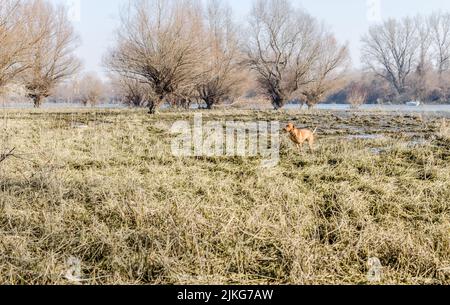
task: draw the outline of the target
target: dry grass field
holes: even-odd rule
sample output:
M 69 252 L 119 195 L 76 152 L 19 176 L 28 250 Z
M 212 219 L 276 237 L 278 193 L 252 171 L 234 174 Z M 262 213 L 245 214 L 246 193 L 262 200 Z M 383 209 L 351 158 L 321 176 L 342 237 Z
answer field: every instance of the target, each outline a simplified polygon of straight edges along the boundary
M 204 120 L 279 120 L 282 124 L 292 121 L 302 126 L 318 127 L 318 145 L 314 153 L 298 154 L 283 134 L 280 165 L 272 169 L 261 169 L 259 158 L 176 158 L 171 155 L 169 129 L 175 120 L 192 119 L 193 113 L 164 112 L 151 117 L 143 111 L 113 110 L 59 111 L 4 110 L 2 114 L 0 152 L 15 147 L 15 155 L 0 163 L 0 284 L 71 284 L 66 278 L 69 257 L 81 260 L 83 284 L 367 284 L 368 258 L 379 258 L 383 266 L 382 284 L 450 284 L 450 135 L 449 120 L 438 116 L 316 111 L 308 112 L 259 112 L 231 110 L 204 112 Z

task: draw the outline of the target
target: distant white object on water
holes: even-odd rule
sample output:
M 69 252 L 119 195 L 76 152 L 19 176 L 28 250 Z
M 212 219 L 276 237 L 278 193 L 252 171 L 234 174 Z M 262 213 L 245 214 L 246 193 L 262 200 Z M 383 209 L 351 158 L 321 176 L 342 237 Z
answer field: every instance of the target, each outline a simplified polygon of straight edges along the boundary
M 407 102 L 406 105 L 409 106 L 417 107 L 421 105 L 421 102 L 419 101 L 409 101 L 411 102 Z

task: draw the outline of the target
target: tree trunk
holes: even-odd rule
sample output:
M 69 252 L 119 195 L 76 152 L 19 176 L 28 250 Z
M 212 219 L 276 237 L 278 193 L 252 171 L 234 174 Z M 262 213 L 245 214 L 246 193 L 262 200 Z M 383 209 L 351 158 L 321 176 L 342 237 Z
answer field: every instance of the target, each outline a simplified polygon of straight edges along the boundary
M 149 113 L 150 115 L 154 115 L 156 112 L 156 103 L 154 101 L 150 101 L 152 102 L 149 102 Z
M 43 98 L 41 95 L 36 95 L 31 99 L 33 99 L 34 107 L 35 108 L 40 108 L 42 106 Z
M 274 110 L 279 110 L 284 107 L 285 101 L 281 96 L 277 95 L 272 97 L 272 104 L 274 108 Z
M 206 104 L 206 109 L 208 110 L 212 110 L 213 105 L 215 104 L 214 100 L 210 98 L 206 98 L 205 100 Z
M 149 110 L 149 114 L 152 115 L 156 114 L 156 111 L 159 105 L 161 105 L 165 98 L 163 97 L 165 96 L 159 96 L 158 100 L 157 101 L 153 100 L 149 102 L 148 106 Z
M 313 109 L 319 102 L 319 99 L 318 98 L 314 98 L 312 99 L 311 99 L 307 101 L 307 105 L 309 110 Z
M 186 99 L 186 100 L 183 105 L 184 108 L 187 112 L 190 108 L 191 106 L 191 102 L 192 103 L 190 99 Z

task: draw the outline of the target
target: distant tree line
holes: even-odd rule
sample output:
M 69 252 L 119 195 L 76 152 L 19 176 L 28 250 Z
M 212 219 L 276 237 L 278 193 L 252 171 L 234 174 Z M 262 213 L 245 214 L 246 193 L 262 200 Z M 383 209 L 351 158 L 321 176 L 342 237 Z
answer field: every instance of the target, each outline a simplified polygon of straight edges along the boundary
M 363 57 L 367 70 L 380 79 L 385 81 L 389 85 L 381 98 L 396 102 L 404 102 L 412 99 L 424 102 L 448 102 L 450 95 L 450 14 L 439 12 L 426 17 L 420 16 L 413 18 L 408 17 L 400 20 L 390 19 L 380 24 L 372 26 L 369 31 L 363 38 Z
M 325 102 L 332 103 L 353 103 L 356 86 L 365 98 L 364 103 L 376 104 L 383 103 L 402 103 L 414 100 L 426 103 L 449 103 L 450 99 L 450 13 L 436 12 L 428 16 L 407 17 L 400 20 L 390 19 L 370 27 L 369 31 L 362 39 L 363 48 L 362 55 L 364 69 L 349 76 L 345 86 L 330 96 Z M 356 99 L 358 104 L 361 99 Z
M 133 107 L 147 107 L 152 114 L 163 104 L 176 108 L 188 109 L 195 103 L 208 110 L 221 103 L 231 103 L 243 96 L 256 96 L 270 102 L 276 110 L 293 101 L 313 107 L 319 103 L 349 103 L 356 107 L 366 103 L 402 103 L 413 100 L 431 103 L 447 103 L 450 99 L 450 13 L 437 12 L 429 16 L 388 20 L 372 26 L 362 38 L 363 69 L 352 71 L 348 46 L 338 42 L 334 34 L 321 22 L 303 10 L 293 6 L 290 0 L 255 0 L 245 24 L 236 24 L 232 10 L 225 0 L 130 0 L 123 8 L 119 27 L 116 31 L 114 40 L 103 61 L 109 77 L 108 83 L 91 73 L 80 74 L 81 64 L 73 53 L 80 42 L 67 16 L 67 7 L 54 5 L 50 0 L 0 0 L 0 94 L 6 94 L 10 88 L 21 87 L 37 108 L 45 99 L 94 105 L 106 99 L 124 103 Z
M 303 97 L 311 108 L 334 90 L 341 80 L 349 61 L 347 46 L 339 44 L 332 33 L 314 18 L 303 11 L 295 8 L 286 0 L 258 0 L 254 2 L 246 31 L 238 31 L 238 26 L 234 23 L 231 8 L 222 0 L 209 0 L 204 7 L 201 1 L 177 0 L 136 0 L 127 6 L 116 36 L 116 44 L 105 58 L 105 63 L 117 84 L 121 85 L 124 98 L 132 105 L 146 105 L 152 114 L 163 103 L 168 103 L 175 107 L 188 107 L 191 103 L 200 101 L 208 109 L 219 103 L 230 101 L 241 95 L 245 84 L 251 78 L 256 80 L 258 92 L 267 98 L 276 110 L 292 99 Z

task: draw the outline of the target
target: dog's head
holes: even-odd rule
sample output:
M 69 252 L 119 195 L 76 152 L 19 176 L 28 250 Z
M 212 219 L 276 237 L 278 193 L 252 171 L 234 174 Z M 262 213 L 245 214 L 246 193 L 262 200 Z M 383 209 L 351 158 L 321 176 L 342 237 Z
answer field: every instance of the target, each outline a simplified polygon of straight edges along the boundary
M 290 123 L 285 127 L 284 131 L 285 130 L 288 134 L 289 133 L 295 130 L 295 128 L 294 124 Z

